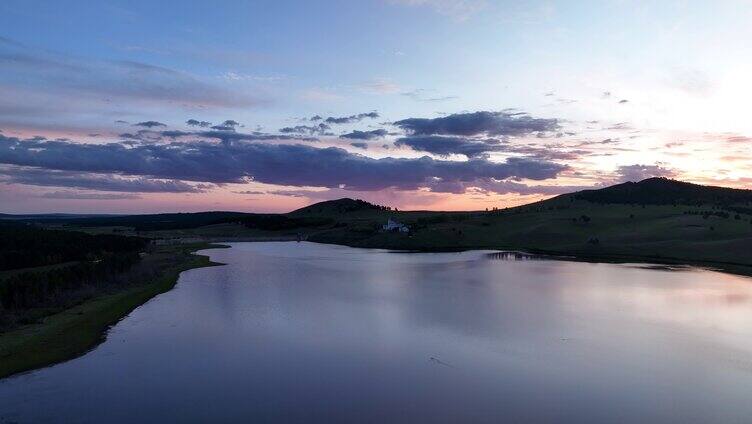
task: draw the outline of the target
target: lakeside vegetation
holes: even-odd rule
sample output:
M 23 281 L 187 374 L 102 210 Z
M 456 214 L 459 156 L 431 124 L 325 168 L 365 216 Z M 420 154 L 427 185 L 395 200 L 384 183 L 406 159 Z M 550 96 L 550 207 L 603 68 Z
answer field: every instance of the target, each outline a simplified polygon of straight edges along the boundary
M 0 253 L 9 257 L 24 249 L 37 244 L 42 245 L 41 252 L 48 252 L 53 245 L 60 249 L 58 255 L 42 254 L 42 266 L 11 270 L 12 262 L 7 263 L 6 270 L 0 273 L 0 378 L 72 358 L 84 353 L 102 341 L 107 328 L 155 295 L 169 290 L 174 286 L 181 271 L 197 267 L 213 265 L 207 257 L 191 254 L 196 250 L 212 246 L 206 243 L 165 246 L 152 246 L 147 239 L 107 235 L 92 236 L 84 233 L 64 231 L 52 231 L 26 225 L 2 225 L 0 229 L 0 236 L 14 242 L 0 245 Z M 55 263 L 53 257 L 65 262 Z
M 402 211 L 360 200 L 344 199 L 322 202 L 285 214 L 257 214 L 226 212 L 116 216 L 72 216 L 12 217 L 0 222 L 4 242 L 0 255 L 0 377 L 74 357 L 101 342 L 105 330 L 146 300 L 173 287 L 181 270 L 210 265 L 208 258 L 190 254 L 209 245 L 195 241 L 270 240 L 304 240 L 361 247 L 422 251 L 438 251 L 476 249 L 506 249 L 561 256 L 577 260 L 662 263 L 698 265 L 752 276 L 752 191 L 701 186 L 657 178 L 638 182 L 573 193 L 519 207 L 466 212 Z M 391 218 L 410 227 L 409 233 L 385 231 L 381 228 Z
M 0 237 L 2 241 L 0 248 L 0 271 L 59 264 L 64 262 L 100 259 L 103 253 L 110 253 L 117 254 L 143 250 L 148 243 L 146 239 L 134 237 L 125 237 L 117 235 L 92 235 L 80 232 L 50 230 L 34 226 L 0 220 Z
M 6 223 L 0 226 L 0 239 L 4 240 L 0 248 L 0 327 L 0 331 L 8 331 L 20 325 L 27 324 L 103 293 L 119 291 L 154 275 L 157 271 L 148 266 L 148 261 L 140 261 L 149 249 L 149 239 L 112 235 L 93 235 L 71 231 L 49 230 L 30 225 Z

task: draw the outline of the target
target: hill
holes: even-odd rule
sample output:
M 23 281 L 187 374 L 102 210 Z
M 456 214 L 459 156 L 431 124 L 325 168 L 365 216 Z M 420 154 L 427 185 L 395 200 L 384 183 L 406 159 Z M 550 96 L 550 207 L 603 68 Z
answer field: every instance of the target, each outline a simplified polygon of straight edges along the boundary
M 325 215 L 369 211 L 386 211 L 392 209 L 387 207 L 374 204 L 359 199 L 341 198 L 341 199 L 319 202 L 288 213 L 293 216 L 300 215 Z
M 631 204 L 664 205 L 674 204 L 685 205 L 710 205 L 717 206 L 748 205 L 752 204 L 752 190 L 737 189 L 722 187 L 700 185 L 663 178 L 651 178 L 638 182 L 628 182 L 596 190 L 586 190 L 565 195 L 581 200 L 604 204 Z

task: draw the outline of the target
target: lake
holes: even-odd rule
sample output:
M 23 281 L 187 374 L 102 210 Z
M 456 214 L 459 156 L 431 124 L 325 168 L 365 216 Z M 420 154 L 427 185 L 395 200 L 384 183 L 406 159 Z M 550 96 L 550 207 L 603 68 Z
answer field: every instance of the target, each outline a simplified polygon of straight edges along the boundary
M 229 243 L 233 248 L 202 251 L 225 265 L 183 272 L 175 288 L 141 306 L 111 329 L 104 343 L 78 359 L 0 381 L 0 422 L 299 422 L 752 422 L 752 279 L 703 270 L 545 260 L 477 251 L 457 253 L 401 253 L 308 243 L 273 242 L 267 243 Z

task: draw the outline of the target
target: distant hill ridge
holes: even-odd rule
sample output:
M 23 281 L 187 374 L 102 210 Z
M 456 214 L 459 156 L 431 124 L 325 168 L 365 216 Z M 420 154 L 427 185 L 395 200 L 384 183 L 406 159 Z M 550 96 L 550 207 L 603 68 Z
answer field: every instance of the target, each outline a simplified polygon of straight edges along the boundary
M 723 206 L 738 205 L 744 205 L 752 203 L 752 190 L 700 185 L 659 177 L 655 177 L 636 182 L 628 182 L 596 190 L 585 190 L 564 195 L 561 197 L 573 197 L 579 200 L 584 200 L 596 203 L 661 205 L 670 204 L 697 205 L 707 204 Z
M 42 214 L 20 215 L 0 214 L 0 220 L 7 222 L 13 220 L 21 222 L 56 223 L 77 226 L 89 226 L 93 227 L 112 226 L 132 227 L 139 231 L 163 230 L 193 228 L 220 223 L 239 222 L 253 228 L 260 228 L 273 230 L 297 226 L 322 225 L 321 219 L 334 219 L 343 214 L 355 214 L 359 216 L 378 216 L 380 212 L 392 212 L 392 208 L 371 203 L 360 199 L 343 198 L 316 203 L 285 214 L 260 214 L 224 211 L 212 211 L 193 213 L 172 213 L 133 215 Z M 699 206 L 703 205 L 720 206 L 735 212 L 752 213 L 752 190 L 699 185 L 663 178 L 651 178 L 636 182 L 628 182 L 600 189 L 585 190 L 562 195 L 544 202 L 558 202 L 567 198 L 603 204 L 682 205 Z M 457 214 L 456 212 L 422 211 L 428 214 Z
M 377 211 L 390 210 L 391 208 L 370 203 L 364 200 L 347 198 L 319 202 L 296 210 L 289 213 L 289 215 L 334 214 L 363 211 Z

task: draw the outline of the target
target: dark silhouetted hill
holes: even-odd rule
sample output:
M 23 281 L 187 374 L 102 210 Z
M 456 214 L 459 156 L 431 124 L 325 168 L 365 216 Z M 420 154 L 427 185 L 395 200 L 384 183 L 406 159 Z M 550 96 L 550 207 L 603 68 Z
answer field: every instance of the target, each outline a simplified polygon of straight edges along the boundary
M 363 200 L 347 198 L 340 199 L 320 202 L 291 212 L 289 215 L 325 215 L 364 211 L 379 211 L 388 210 L 388 208 L 367 202 Z
M 663 178 L 650 178 L 639 182 L 628 182 L 596 190 L 586 190 L 565 195 L 580 200 L 604 204 L 682 205 L 713 205 L 722 206 L 745 205 L 752 203 L 752 190 L 737 189 L 721 187 L 700 185 Z

